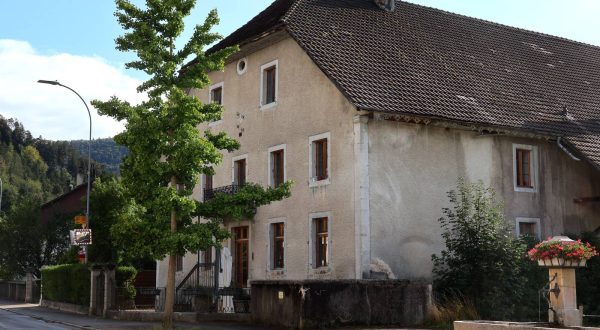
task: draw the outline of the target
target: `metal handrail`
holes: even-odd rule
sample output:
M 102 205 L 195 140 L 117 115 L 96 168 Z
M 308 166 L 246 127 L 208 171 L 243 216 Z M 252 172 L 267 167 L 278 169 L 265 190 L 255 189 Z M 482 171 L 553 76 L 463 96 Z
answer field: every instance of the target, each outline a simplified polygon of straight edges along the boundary
M 186 276 L 180 283 L 176 288 L 176 291 L 179 291 L 185 284 L 193 274 L 195 270 L 197 270 L 200 266 L 202 264 L 198 263 L 194 265 L 194 266 Z

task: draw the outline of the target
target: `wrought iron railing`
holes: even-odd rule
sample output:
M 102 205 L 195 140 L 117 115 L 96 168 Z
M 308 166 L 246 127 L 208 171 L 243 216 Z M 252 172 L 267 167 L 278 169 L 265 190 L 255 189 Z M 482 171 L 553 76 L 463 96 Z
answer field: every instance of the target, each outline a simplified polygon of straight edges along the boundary
M 209 298 L 211 307 L 209 309 L 216 307 L 216 298 L 219 286 L 219 278 L 220 266 L 218 261 L 220 260 L 220 252 L 217 248 L 215 262 L 211 263 L 197 263 L 188 273 L 176 288 L 175 297 L 175 309 L 178 311 L 192 311 L 194 301 L 199 302 L 198 297 L 202 297 Z
M 209 288 L 214 291 L 215 283 L 215 263 L 197 263 L 190 271 L 187 275 L 176 288 L 177 291 L 184 290 L 192 290 L 202 288 Z
M 217 193 L 232 194 L 236 193 L 240 190 L 242 186 L 240 185 L 235 184 L 231 184 L 231 185 L 224 186 L 216 188 L 208 189 L 204 189 L 203 192 L 203 201 L 207 201 L 213 198 Z

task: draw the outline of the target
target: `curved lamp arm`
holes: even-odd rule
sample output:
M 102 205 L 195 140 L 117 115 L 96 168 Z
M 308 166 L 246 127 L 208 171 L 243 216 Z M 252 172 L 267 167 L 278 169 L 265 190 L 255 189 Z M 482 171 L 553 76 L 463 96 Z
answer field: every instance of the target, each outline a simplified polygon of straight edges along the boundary
M 89 201 L 91 182 L 91 146 L 92 124 L 91 113 L 87 104 L 80 94 L 73 89 L 56 81 L 44 80 L 38 80 L 38 83 L 53 85 L 60 86 L 66 88 L 74 93 L 78 96 L 85 106 L 88 113 L 89 119 L 89 129 L 88 152 L 88 157 L 87 180 L 87 186 L 86 209 L 86 216 L 88 224 L 87 223 L 88 228 L 90 227 L 89 210 Z

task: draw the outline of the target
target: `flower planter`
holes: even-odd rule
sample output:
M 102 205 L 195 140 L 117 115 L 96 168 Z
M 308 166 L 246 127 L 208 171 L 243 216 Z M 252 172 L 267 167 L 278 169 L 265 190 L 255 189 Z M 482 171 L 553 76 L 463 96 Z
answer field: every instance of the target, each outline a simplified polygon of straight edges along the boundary
M 596 248 L 589 243 L 585 243 L 580 240 L 574 241 L 567 237 L 563 236 L 555 236 L 534 246 L 528 253 L 528 257 L 533 261 L 537 261 L 539 266 L 543 267 L 562 268 L 570 268 L 585 267 L 588 259 L 598 255 Z
M 544 267 L 563 268 L 568 268 L 585 267 L 587 263 L 587 260 L 575 260 L 560 258 L 553 258 L 549 259 L 541 259 L 537 260 L 539 266 Z

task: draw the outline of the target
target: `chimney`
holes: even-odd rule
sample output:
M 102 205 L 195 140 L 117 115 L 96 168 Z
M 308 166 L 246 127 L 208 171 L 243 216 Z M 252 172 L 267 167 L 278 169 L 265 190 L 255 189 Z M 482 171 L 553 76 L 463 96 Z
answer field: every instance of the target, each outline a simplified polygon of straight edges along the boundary
M 389 12 L 393 12 L 395 9 L 395 1 L 397 0 L 373 0 L 376 5 L 385 10 Z

